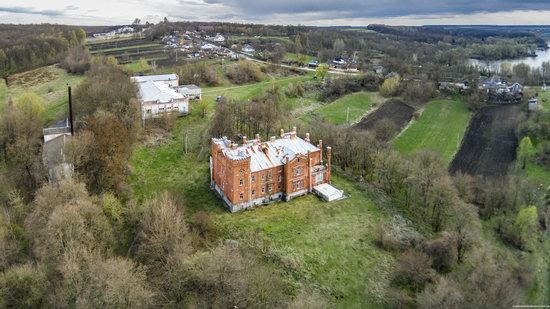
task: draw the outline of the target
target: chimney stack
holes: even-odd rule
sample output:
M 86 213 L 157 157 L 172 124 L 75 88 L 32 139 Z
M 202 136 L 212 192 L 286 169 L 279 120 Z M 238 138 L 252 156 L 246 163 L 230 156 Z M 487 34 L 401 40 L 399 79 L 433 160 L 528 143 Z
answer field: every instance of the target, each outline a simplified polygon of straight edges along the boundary
M 284 129 L 281 128 L 280 132 L 280 136 L 283 137 L 284 137 Z
M 242 138 L 243 144 L 247 144 L 248 141 L 246 136 L 243 136 Z
M 260 142 L 261 141 L 260 134 L 256 134 L 255 137 L 258 142 Z
M 231 145 L 231 149 L 234 150 L 235 150 L 239 147 L 238 146 L 236 143 L 232 143 Z
M 323 163 L 323 147 L 322 140 L 319 140 L 319 141 L 318 145 L 317 145 L 320 150 L 320 162 L 322 166 Z
M 74 136 L 74 124 L 73 115 L 72 100 L 72 96 L 71 85 L 70 87 L 67 83 L 68 89 L 68 96 L 69 110 L 69 114 L 70 128 L 71 136 Z
M 295 125 L 292 130 L 293 133 L 297 133 L 297 128 Z
M 327 147 L 327 180 L 330 184 L 331 171 L 331 146 Z
M 308 142 L 310 142 L 310 133 L 306 133 L 305 141 L 306 140 Z
M 277 139 L 276 138 L 275 136 L 271 136 L 271 140 L 270 138 L 271 142 L 273 142 Z

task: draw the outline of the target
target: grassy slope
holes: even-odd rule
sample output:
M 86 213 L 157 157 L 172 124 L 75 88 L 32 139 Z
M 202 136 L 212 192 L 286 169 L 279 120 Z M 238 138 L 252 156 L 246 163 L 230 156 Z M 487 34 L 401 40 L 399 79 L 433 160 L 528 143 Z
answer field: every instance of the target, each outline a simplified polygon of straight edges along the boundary
M 6 85 L 5 80 L 0 78 L 0 112 L 1 112 L 6 103 L 7 96 L 8 92 L 8 89 Z
M 331 203 L 324 202 L 312 195 L 294 199 L 288 203 L 279 203 L 235 214 L 228 213 L 221 202 L 209 188 L 209 168 L 207 160 L 197 160 L 198 149 L 194 149 L 193 154 L 183 154 L 183 140 L 184 132 L 189 132 L 189 140 L 197 140 L 209 123 L 193 112 L 188 116 L 180 119 L 174 138 L 161 146 L 153 147 L 141 147 L 136 150 L 132 159 L 133 175 L 129 178 L 137 198 L 144 199 L 164 190 L 175 192 L 183 195 L 189 214 L 201 210 L 206 211 L 213 215 L 223 237 L 237 238 L 245 231 L 257 231 L 271 241 L 275 249 L 283 258 L 296 266 L 289 270 L 289 280 L 296 282 L 315 285 L 340 308 L 360 308 L 376 306 L 389 282 L 389 275 L 393 262 L 393 256 L 377 248 L 373 243 L 374 234 L 372 232 L 376 223 L 389 219 L 387 214 L 378 209 L 370 199 L 367 193 L 352 183 L 335 175 L 333 183 L 351 196 L 344 200 Z
M 292 53 L 286 53 L 284 57 L 283 61 L 287 61 L 298 62 L 299 60 L 298 55 L 300 54 Z M 313 59 L 316 57 L 306 55 L 306 63 L 308 63 Z
M 449 163 L 458 149 L 468 124 L 471 114 L 468 110 L 466 105 L 463 101 L 445 100 L 435 100 L 428 103 L 420 118 L 412 123 L 394 142 L 395 148 L 405 154 L 411 154 L 421 149 L 428 149 L 436 152 L 440 154 L 445 162 Z
M 326 120 L 334 124 L 342 124 L 346 123 L 347 114 L 347 110 L 349 107 L 349 122 L 352 123 L 360 118 L 372 107 L 373 101 L 368 93 L 360 92 L 361 93 L 356 93 L 345 96 L 315 111 Z
M 218 96 L 227 96 L 237 100 L 244 100 L 251 99 L 263 93 L 267 89 L 275 83 L 281 87 L 286 87 L 291 83 L 305 81 L 311 79 L 313 75 L 301 75 L 299 76 L 295 76 L 285 77 L 274 80 L 267 78 L 263 81 L 258 83 L 237 86 L 233 85 L 231 86 L 211 87 L 203 88 L 203 96 L 206 98 L 214 98 Z
M 542 184 L 546 187 L 550 186 L 550 169 L 537 165 L 532 162 L 528 163 L 525 171 L 528 177 L 534 181 L 538 183 Z M 537 88 L 539 96 L 539 104 L 540 106 L 550 119 L 550 90 L 543 92 Z
M 67 82 L 73 87 L 73 92 L 76 87 L 84 78 L 83 76 L 67 74 L 64 70 L 54 66 L 48 66 L 18 74 L 13 76 L 10 86 L 7 90 L 6 96 L 10 96 L 16 98 L 26 92 L 34 92 L 40 97 L 45 109 L 44 118 L 47 123 L 55 120 L 65 113 L 68 104 L 67 89 Z M 2 95 L 2 88 L 0 88 L 0 98 Z M 0 110 L 2 109 L 4 104 L 1 105 Z M 6 102 L 3 99 L 2 103 Z

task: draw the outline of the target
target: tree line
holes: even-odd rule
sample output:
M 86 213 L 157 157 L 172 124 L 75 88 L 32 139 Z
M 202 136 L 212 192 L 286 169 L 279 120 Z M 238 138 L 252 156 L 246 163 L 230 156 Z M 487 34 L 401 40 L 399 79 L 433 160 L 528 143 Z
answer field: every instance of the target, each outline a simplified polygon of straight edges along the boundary
M 84 42 L 86 35 L 85 31 L 76 27 L 44 24 L 40 25 L 9 25 L 0 25 L 0 77 L 4 77 L 14 73 L 58 62 L 63 59 L 69 49 L 79 46 Z

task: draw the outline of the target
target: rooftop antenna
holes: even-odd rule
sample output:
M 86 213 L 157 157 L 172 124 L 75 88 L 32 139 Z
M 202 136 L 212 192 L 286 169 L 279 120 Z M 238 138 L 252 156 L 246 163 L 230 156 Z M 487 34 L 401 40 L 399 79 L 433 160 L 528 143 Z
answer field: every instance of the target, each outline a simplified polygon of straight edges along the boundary
M 69 112 L 69 116 L 70 124 L 71 136 L 75 135 L 74 134 L 74 128 L 73 117 L 72 98 L 71 86 L 67 83 L 68 89 L 68 94 Z

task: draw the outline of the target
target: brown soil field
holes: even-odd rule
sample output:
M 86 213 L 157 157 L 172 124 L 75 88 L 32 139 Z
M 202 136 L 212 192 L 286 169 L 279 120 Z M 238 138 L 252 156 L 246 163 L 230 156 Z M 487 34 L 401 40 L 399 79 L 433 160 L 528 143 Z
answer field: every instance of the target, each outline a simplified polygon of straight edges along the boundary
M 506 174 L 510 166 L 516 160 L 516 149 L 518 144 L 515 132 L 522 112 L 521 105 L 492 105 L 483 108 L 475 114 L 471 121 L 467 132 L 460 148 L 450 165 L 450 173 L 462 172 L 472 175 L 493 177 Z
M 412 118 L 415 108 L 414 108 L 399 100 L 394 99 L 386 102 L 375 111 L 369 114 L 361 120 L 358 124 L 354 126 L 357 129 L 366 130 L 370 130 L 374 128 L 378 122 L 384 119 L 388 119 L 394 122 L 396 125 L 397 132 L 400 132 Z

